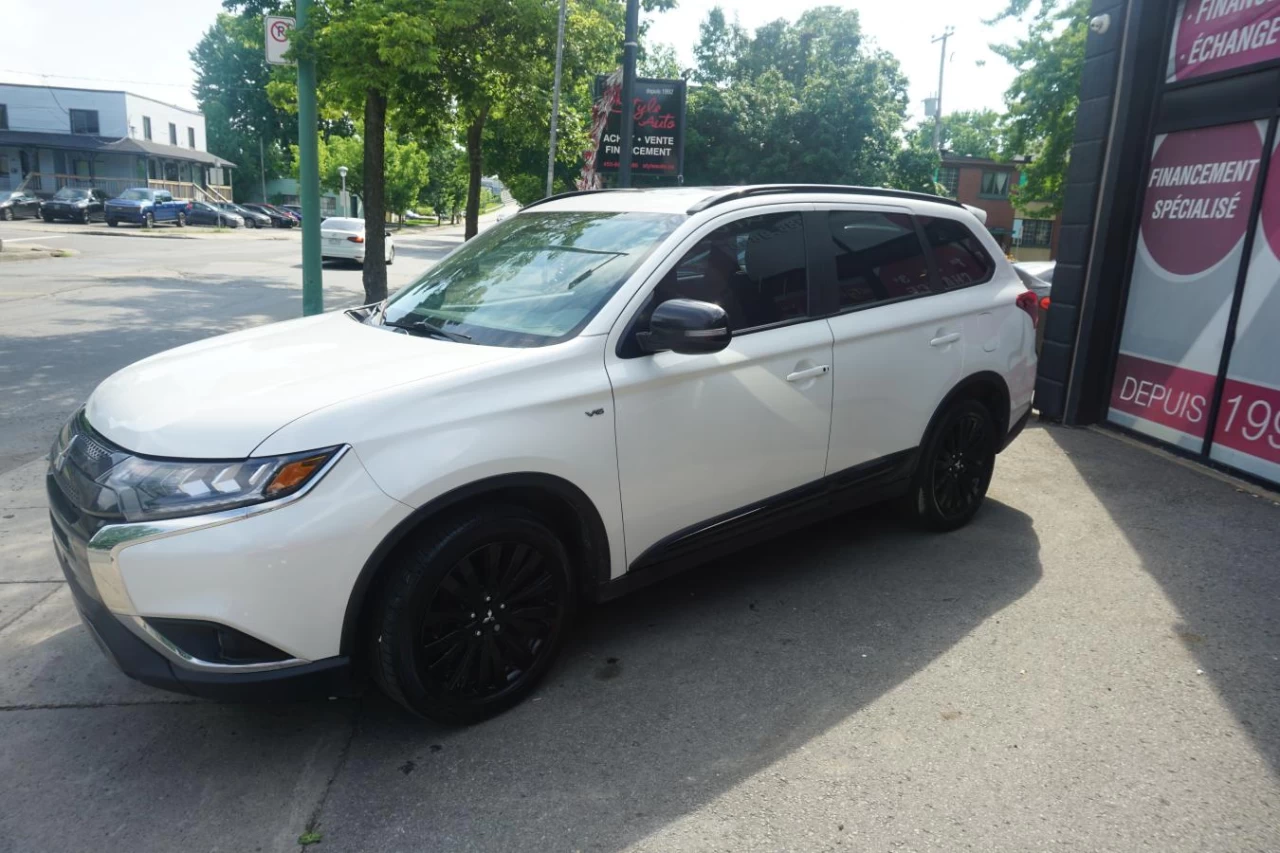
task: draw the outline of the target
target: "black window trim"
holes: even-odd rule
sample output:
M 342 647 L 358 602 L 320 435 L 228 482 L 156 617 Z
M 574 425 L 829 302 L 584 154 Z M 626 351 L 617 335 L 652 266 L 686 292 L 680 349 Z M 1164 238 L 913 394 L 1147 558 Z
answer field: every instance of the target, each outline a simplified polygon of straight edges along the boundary
M 819 297 L 819 287 L 815 285 L 812 247 L 809 238 L 809 230 L 816 205 L 812 202 L 783 201 L 775 200 L 770 204 L 734 209 L 706 222 L 684 238 L 669 251 L 662 264 L 651 273 L 624 309 L 623 314 L 631 310 L 614 349 L 616 357 L 623 359 L 647 357 L 655 354 L 636 350 L 628 344 L 634 341 L 637 330 L 636 325 L 649 308 L 655 291 L 660 283 L 699 242 L 719 228 L 748 217 L 775 214 L 798 214 L 801 218 L 802 237 L 804 244 L 806 284 L 808 306 L 806 315 L 739 330 L 731 330 L 733 338 L 824 319 L 831 314 Z

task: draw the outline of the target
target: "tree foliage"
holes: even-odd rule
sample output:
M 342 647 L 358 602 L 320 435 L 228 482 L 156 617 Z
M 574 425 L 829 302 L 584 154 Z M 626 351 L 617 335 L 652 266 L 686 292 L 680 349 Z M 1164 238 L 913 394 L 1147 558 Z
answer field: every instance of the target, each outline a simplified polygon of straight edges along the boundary
M 998 159 L 1020 154 L 1015 150 L 1010 150 L 1006 138 L 1005 116 L 993 110 L 986 109 L 973 111 L 959 111 L 944 115 L 942 121 L 941 138 L 943 150 L 956 155 Z M 928 148 L 933 147 L 934 119 L 925 119 L 907 135 L 911 147 Z
M 1047 205 L 1039 215 L 1051 215 L 1061 209 L 1069 155 L 1075 127 L 1081 71 L 1083 67 L 1090 6 L 1089 0 L 1011 0 L 1010 4 L 996 19 L 1030 17 L 1027 36 L 1009 44 L 992 46 L 993 51 L 1012 64 L 1018 73 L 1004 97 L 1008 108 L 1007 150 L 1030 156 L 1031 162 L 1022 170 L 1026 182 L 1012 193 L 1015 206 L 1041 202 Z
M 235 163 L 237 167 L 232 173 L 233 195 L 241 200 L 260 195 L 262 171 L 272 177 L 288 171 L 286 152 L 289 144 L 296 140 L 296 118 L 273 104 L 268 95 L 268 85 L 274 74 L 264 62 L 264 33 L 261 21 L 222 13 L 190 53 L 196 76 L 193 94 L 206 119 L 208 150 Z M 265 164 L 260 156 L 260 149 L 265 155 Z
M 828 6 L 806 10 L 794 24 L 783 19 L 761 26 L 751 36 L 716 7 L 701 24 L 694 79 L 704 84 L 691 89 L 685 171 L 689 182 L 703 184 L 791 181 L 885 185 L 895 182 L 904 165 L 902 135 L 907 109 L 907 81 L 894 57 L 864 42 L 857 11 Z

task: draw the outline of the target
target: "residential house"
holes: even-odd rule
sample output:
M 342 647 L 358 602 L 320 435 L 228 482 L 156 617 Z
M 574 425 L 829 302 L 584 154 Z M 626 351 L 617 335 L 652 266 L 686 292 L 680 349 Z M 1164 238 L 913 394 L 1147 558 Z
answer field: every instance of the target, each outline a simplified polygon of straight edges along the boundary
M 1006 252 L 1018 260 L 1047 260 L 1056 258 L 1061 217 L 1036 216 L 1033 210 L 1017 213 L 1010 201 L 1010 191 L 1018 186 L 1021 176 L 1019 166 L 1026 162 L 1025 158 L 1016 158 L 1009 162 L 959 155 L 943 151 L 938 180 L 948 195 L 964 203 L 983 209 L 987 214 L 987 227 Z
M 236 165 L 207 151 L 204 115 L 123 91 L 85 89 L 0 83 L 0 190 L 22 188 L 46 198 L 63 186 L 96 187 L 113 196 L 130 187 L 145 186 L 170 191 L 175 197 L 217 201 L 231 199 L 231 170 Z

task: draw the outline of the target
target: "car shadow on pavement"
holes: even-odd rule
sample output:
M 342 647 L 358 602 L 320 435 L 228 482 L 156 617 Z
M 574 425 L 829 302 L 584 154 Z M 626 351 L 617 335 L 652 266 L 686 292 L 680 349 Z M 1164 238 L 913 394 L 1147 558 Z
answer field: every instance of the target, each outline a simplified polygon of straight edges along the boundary
M 1034 587 L 1041 576 L 1038 537 L 1028 515 L 990 499 L 971 526 L 947 535 L 923 535 L 883 508 L 826 522 L 675 578 L 590 612 L 578 638 L 537 696 L 497 719 L 467 729 L 445 729 L 417 720 L 377 695 L 366 698 L 346 765 L 326 802 L 321 824 L 328 849 L 503 850 L 619 850 L 676 821 L 812 741 L 906 681 Z M 944 724 L 933 710 L 924 726 Z
M 1156 581 L 1181 618 L 1170 632 L 1194 659 L 1277 778 L 1280 773 L 1280 505 L 1186 465 L 1176 464 L 1121 440 L 1092 431 L 1057 428 L 1048 431 L 1142 561 L 1142 568 Z

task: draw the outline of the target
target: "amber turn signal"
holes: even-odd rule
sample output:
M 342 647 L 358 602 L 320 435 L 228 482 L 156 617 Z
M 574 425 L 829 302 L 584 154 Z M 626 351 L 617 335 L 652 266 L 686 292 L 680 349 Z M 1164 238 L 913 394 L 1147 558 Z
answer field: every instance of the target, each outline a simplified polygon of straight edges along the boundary
M 306 482 L 329 458 L 328 453 L 309 457 L 288 463 L 278 472 L 264 491 L 265 497 L 274 497 L 283 493 L 292 491 Z

